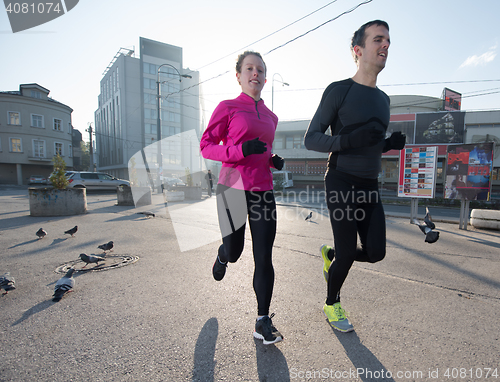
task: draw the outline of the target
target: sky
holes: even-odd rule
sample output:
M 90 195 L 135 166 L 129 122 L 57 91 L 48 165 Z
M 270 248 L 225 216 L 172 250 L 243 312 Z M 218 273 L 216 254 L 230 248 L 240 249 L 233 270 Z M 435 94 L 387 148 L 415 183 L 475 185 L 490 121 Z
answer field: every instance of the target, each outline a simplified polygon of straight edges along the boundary
M 352 33 L 368 20 L 381 19 L 389 23 L 391 42 L 386 68 L 379 74 L 377 86 L 389 95 L 420 95 L 440 97 L 445 87 L 463 94 L 462 110 L 485 110 L 500 109 L 500 30 L 497 26 L 500 4 L 499 0 L 413 0 L 275 0 L 271 1 L 197 0 L 171 1 L 147 0 L 81 0 L 71 11 L 49 22 L 25 31 L 12 33 L 6 10 L 0 11 L 0 45 L 2 52 L 0 63 L 0 91 L 18 90 L 20 84 L 36 83 L 50 90 L 50 97 L 71 107 L 73 126 L 82 132 L 84 140 L 88 140 L 87 126 L 94 120 L 94 113 L 98 106 L 99 84 L 105 70 L 120 48 L 134 49 L 139 58 L 139 36 L 182 47 L 184 68 L 200 71 L 202 111 L 207 121 L 219 101 L 237 97 L 241 90 L 236 80 L 234 67 L 237 55 L 245 50 L 253 50 L 261 53 L 267 66 L 267 82 L 261 96 L 270 108 L 274 86 L 273 110 L 282 121 L 312 118 L 325 87 L 332 82 L 350 77 L 357 71 L 349 49 Z

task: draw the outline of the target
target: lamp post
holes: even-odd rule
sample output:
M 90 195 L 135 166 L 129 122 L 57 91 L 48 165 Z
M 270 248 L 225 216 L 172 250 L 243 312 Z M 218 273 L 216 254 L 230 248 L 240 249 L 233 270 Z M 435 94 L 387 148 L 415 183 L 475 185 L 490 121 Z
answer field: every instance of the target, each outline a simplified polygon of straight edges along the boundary
M 283 81 L 283 80 L 282 76 L 278 73 L 274 73 L 273 75 L 272 82 L 272 110 L 271 108 L 272 112 L 274 108 L 274 84 L 275 78 L 274 78 L 277 74 L 282 79 L 280 80 L 276 80 L 282 84 L 282 86 L 289 86 L 289 84 Z
M 157 179 L 158 183 L 158 193 L 162 193 L 162 188 L 161 181 L 160 172 L 162 172 L 162 168 L 163 162 L 162 163 L 161 140 L 161 119 L 160 96 L 160 84 L 161 86 L 160 77 L 160 73 L 161 73 L 160 69 L 164 66 L 168 66 L 174 69 L 179 77 L 179 82 L 182 82 L 182 77 L 187 78 L 193 78 L 189 75 L 181 75 L 179 71 L 173 65 L 169 64 L 163 64 L 158 67 L 157 74 L 157 133 L 158 155 L 157 159 L 158 163 Z M 164 98 L 168 98 L 171 93 L 170 93 Z

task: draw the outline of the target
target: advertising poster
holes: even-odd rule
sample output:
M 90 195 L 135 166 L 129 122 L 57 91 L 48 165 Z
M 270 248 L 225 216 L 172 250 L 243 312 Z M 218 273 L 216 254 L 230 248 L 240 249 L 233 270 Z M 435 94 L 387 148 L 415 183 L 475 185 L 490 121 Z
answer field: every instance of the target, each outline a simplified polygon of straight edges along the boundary
M 419 113 L 416 116 L 416 121 L 415 144 L 441 144 L 464 143 L 464 130 L 465 112 L 451 112 Z
M 398 186 L 398 197 L 425 198 L 434 198 L 438 149 L 436 146 L 431 146 L 423 147 L 416 146 L 412 147 L 406 147 L 400 151 L 400 162 Z
M 445 190 L 444 198 L 449 199 L 482 200 L 489 201 L 491 190 L 491 175 L 493 163 L 494 142 L 483 143 L 456 145 L 449 146 L 447 152 L 447 160 Z
M 443 94 L 444 104 L 444 110 L 451 111 L 457 111 L 461 110 L 461 105 L 462 95 L 459 93 L 447 88 L 444 88 Z

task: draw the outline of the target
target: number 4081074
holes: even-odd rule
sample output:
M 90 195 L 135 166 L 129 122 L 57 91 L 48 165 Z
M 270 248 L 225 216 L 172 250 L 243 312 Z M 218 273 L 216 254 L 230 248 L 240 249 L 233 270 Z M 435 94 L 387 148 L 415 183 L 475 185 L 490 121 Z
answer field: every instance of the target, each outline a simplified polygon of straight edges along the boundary
M 21 13 L 25 14 L 29 13 L 33 14 L 38 13 L 38 14 L 55 12 L 56 13 L 64 12 L 63 11 L 60 6 L 59 2 L 54 5 L 54 3 L 40 3 L 36 4 L 20 3 L 13 2 L 15 3 L 8 3 L 5 9 L 9 13 L 13 13 L 17 14 Z

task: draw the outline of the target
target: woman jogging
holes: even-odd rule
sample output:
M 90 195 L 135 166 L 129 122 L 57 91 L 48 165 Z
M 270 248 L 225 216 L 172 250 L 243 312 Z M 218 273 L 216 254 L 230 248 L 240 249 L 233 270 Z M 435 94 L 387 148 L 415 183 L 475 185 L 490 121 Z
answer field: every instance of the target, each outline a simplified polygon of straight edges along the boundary
M 280 342 L 284 338 L 273 325 L 269 312 L 274 283 L 274 270 L 272 262 L 272 249 L 276 233 L 276 206 L 274 197 L 271 167 L 282 169 L 284 160 L 271 152 L 278 120 L 277 116 L 266 107 L 260 95 L 266 81 L 266 66 L 260 54 L 255 52 L 247 51 L 237 57 L 236 76 L 243 92 L 237 98 L 221 102 L 214 111 L 200 142 L 201 152 L 204 158 L 223 162 L 216 191 L 220 226 L 223 238 L 212 271 L 215 280 L 221 281 L 225 274 L 228 262 L 235 263 L 243 252 L 246 221 L 247 217 L 251 233 L 255 267 L 253 281 L 253 285 L 257 300 L 258 315 L 255 326 L 254 337 L 262 340 L 265 345 Z M 244 212 L 243 221 L 238 224 L 238 211 L 243 207 Z

